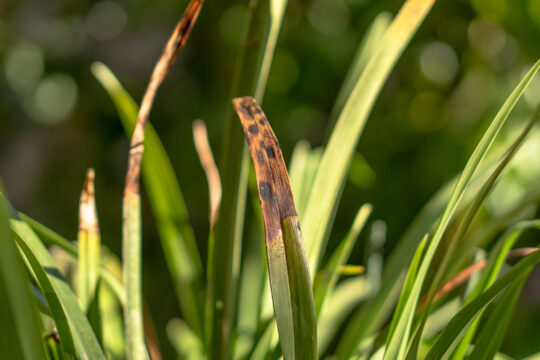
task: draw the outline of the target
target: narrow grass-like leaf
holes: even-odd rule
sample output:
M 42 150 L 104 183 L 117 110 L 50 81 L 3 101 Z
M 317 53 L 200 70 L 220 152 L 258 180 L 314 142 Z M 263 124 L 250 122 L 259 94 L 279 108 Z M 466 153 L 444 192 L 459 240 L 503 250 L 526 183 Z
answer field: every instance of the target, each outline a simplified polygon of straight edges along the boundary
M 408 298 L 403 312 L 399 314 L 399 318 L 396 327 L 396 331 L 392 340 L 398 344 L 395 344 L 391 341 L 388 345 L 387 349 L 395 350 L 409 345 L 409 337 L 411 324 L 416 311 L 416 307 L 419 295 L 436 250 L 450 222 L 453 217 L 475 171 L 484 157 L 499 131 L 506 120 L 509 114 L 540 66 L 540 61 L 535 64 L 523 78 L 507 99 L 492 122 L 473 152 L 457 182 L 453 192 L 442 216 L 435 230 L 431 241 L 426 251 L 426 254 L 420 266 L 416 280 L 412 290 Z
M 82 309 L 86 312 L 90 304 L 94 301 L 100 269 L 100 236 L 95 203 L 94 186 L 94 179 L 95 175 L 93 169 L 89 169 L 84 184 L 80 200 L 79 215 L 78 250 L 77 289 L 77 293 Z
M 348 233 L 331 256 L 326 268 L 322 273 L 318 275 L 320 277 L 314 287 L 314 295 L 315 309 L 317 314 L 319 313 L 327 294 L 333 290 L 341 272 L 342 274 L 342 267 L 346 262 L 358 238 L 359 234 L 363 228 L 372 210 L 371 204 L 365 204 L 359 209 L 351 227 Z
M 82 311 L 74 294 L 65 280 L 62 276 L 57 268 L 54 260 L 43 244 L 27 223 L 17 218 L 12 218 L 10 221 L 12 230 L 16 236 L 20 247 L 24 250 L 28 250 L 33 255 L 32 258 L 36 260 L 38 264 L 32 264 L 32 259 L 28 259 L 33 269 L 38 265 L 44 272 L 51 286 L 54 294 L 58 299 L 61 307 L 56 311 L 62 311 L 65 315 L 68 321 L 70 331 L 73 337 L 77 351 L 77 355 L 82 359 L 100 360 L 105 358 L 103 352 L 93 331 L 87 319 Z M 50 307 L 52 306 L 48 298 Z
M 439 336 L 424 360 L 436 360 L 443 359 L 448 352 L 453 350 L 454 346 L 464 332 L 464 330 L 485 307 L 490 304 L 497 295 L 511 284 L 521 281 L 521 277 L 527 277 L 534 266 L 540 262 L 540 250 L 529 255 L 523 259 L 474 300 L 460 310 L 451 320 Z
M 391 14 L 386 12 L 382 12 L 375 17 L 366 32 L 359 46 L 349 69 L 342 84 L 331 112 L 330 123 L 333 125 L 339 114 L 342 110 L 355 85 L 359 79 L 368 62 L 374 55 L 383 37 L 391 22 L 392 18 Z
M 19 239 L 18 244 L 29 264 L 30 265 L 38 283 L 42 289 L 50 308 L 60 339 L 60 354 L 65 352 L 75 359 L 77 354 L 73 337 L 68 321 L 66 310 L 63 309 L 62 304 L 46 272 L 25 242 Z
M 207 298 L 209 302 L 206 323 L 210 326 L 208 343 L 214 344 L 209 349 L 209 358 L 219 359 L 229 353 L 230 332 L 236 320 L 237 292 L 239 278 L 246 196 L 249 167 L 249 156 L 242 137 L 242 132 L 233 112 L 229 111 L 227 115 L 221 153 L 220 169 L 223 182 L 223 197 L 221 207 L 221 215 L 216 222 L 215 237 L 210 244 L 215 248 L 208 252 L 214 256 L 209 258 L 209 282 Z M 278 36 L 280 31 L 287 0 L 255 0 L 249 2 L 249 12 L 242 43 L 236 63 L 231 91 L 232 97 L 248 94 L 262 102 Z
M 517 224 L 504 234 L 499 242 L 495 247 L 489 260 L 489 265 L 487 269 L 471 292 L 466 300 L 466 304 L 474 299 L 494 282 L 500 272 L 506 258 L 510 256 L 510 251 L 521 234 L 524 230 L 535 227 L 540 228 L 540 220 L 534 220 L 532 221 L 525 221 Z M 479 317 L 469 327 L 469 328 L 458 345 L 453 356 L 456 360 L 463 359 L 479 324 Z M 530 249 L 516 249 L 517 255 L 526 255 L 530 253 Z
M 78 248 L 62 236 L 39 222 L 22 213 L 18 212 L 18 216 L 20 216 L 19 221 L 24 221 L 43 242 L 47 245 L 55 245 L 76 258 L 78 257 Z M 125 305 L 125 290 L 123 285 L 108 269 L 101 265 L 100 270 L 100 277 L 111 290 L 122 305 Z
M 203 345 L 201 340 L 189 327 L 185 322 L 177 318 L 171 320 L 168 322 L 166 331 L 169 339 L 175 349 L 177 354 L 181 359 L 198 360 L 204 359 L 203 352 Z
M 285 165 L 279 144 L 262 110 L 252 97 L 235 98 L 233 102 L 240 118 L 254 163 L 265 229 L 265 242 L 267 251 L 268 267 L 274 307 L 282 351 L 285 359 L 317 359 L 316 332 L 316 322 L 309 269 L 303 246 L 303 240 Z
M 324 354 L 331 341 L 337 334 L 340 328 L 347 317 L 352 311 L 355 306 L 363 300 L 373 295 L 375 290 L 366 276 L 357 276 L 340 282 L 331 293 L 328 294 L 325 300 L 318 316 L 318 338 L 319 354 Z
M 507 289 L 505 293 L 500 299 L 493 310 L 475 342 L 474 350 L 468 358 L 470 360 L 488 360 L 493 358 L 500 346 L 503 340 L 508 326 L 514 312 L 515 307 L 527 278 L 526 276 L 522 276 L 520 281 L 516 281 Z
M 19 359 L 23 360 L 46 359 L 45 349 L 41 333 L 42 326 L 40 322 L 37 307 L 30 290 L 28 277 L 24 270 L 24 264 L 18 252 L 9 227 L 7 206 L 2 195 L 0 199 L 0 302 L 0 322 L 2 326 L 0 333 L 0 349 L 2 349 L 2 357 L 9 359 Z
M 424 253 L 425 245 L 428 239 L 428 235 L 426 233 L 414 256 L 408 271 L 402 291 L 391 323 L 386 342 L 386 348 L 384 354 L 383 360 L 392 359 L 398 359 L 403 358 L 406 350 L 406 342 L 398 341 L 402 339 L 396 339 L 396 336 L 407 337 L 408 333 L 403 334 L 401 331 L 395 331 L 398 325 L 398 321 L 406 309 L 407 300 L 408 300 L 414 288 L 414 285 L 418 274 L 418 270 Z M 412 323 L 412 318 L 410 318 L 410 322 Z M 408 324 L 409 329 L 411 324 Z
M 132 360 L 144 360 L 149 358 L 145 342 L 143 320 L 142 295 L 141 262 L 142 237 L 141 230 L 140 179 L 142 157 L 144 150 L 144 141 L 145 129 L 157 91 L 171 68 L 179 52 L 184 46 L 201 9 L 204 0 L 192 0 L 189 4 L 170 37 L 161 56 L 155 66 L 148 86 L 143 97 L 130 143 L 128 165 L 125 182 L 123 202 L 123 276 L 126 289 L 125 327 L 126 333 L 127 359 Z
M 318 263 L 326 245 L 326 239 L 338 201 L 338 197 L 357 143 L 363 130 L 364 126 L 378 95 L 396 62 L 434 2 L 434 0 L 408 0 L 386 32 L 377 50 L 371 58 L 354 87 L 338 119 L 322 158 L 313 186 L 306 211 L 304 222 L 307 245 L 308 256 L 313 272 L 317 271 Z M 347 357 L 353 350 L 352 346 L 347 351 Z
M 537 107 L 527 124 L 515 141 L 509 147 L 505 155 L 486 180 L 482 187 L 475 196 L 471 204 L 465 213 L 456 231 L 452 236 L 450 240 L 447 248 L 440 261 L 434 277 L 428 291 L 427 306 L 424 308 L 415 338 L 412 342 L 411 353 L 415 352 L 415 347 L 420 343 L 423 327 L 427 318 L 432 298 L 435 294 L 436 290 L 440 285 L 444 274 L 451 263 L 455 252 L 473 221 L 474 218 L 485 200 L 512 159 L 523 144 L 537 119 L 540 107 Z M 463 358 L 469 342 L 473 335 L 476 327 L 476 323 L 469 328 L 467 336 L 465 335 L 454 356 L 455 360 Z M 460 251 L 465 254 L 476 244 L 471 243 L 464 245 Z M 486 281 L 484 287 L 489 285 Z
M 189 222 L 186 206 L 175 173 L 161 141 L 154 129 L 149 122 L 145 134 L 145 152 L 143 157 L 142 172 L 145 187 L 155 219 L 167 265 L 173 281 L 176 293 L 184 318 L 198 333 L 202 334 L 202 308 L 197 296 L 201 282 L 202 270 L 201 258 L 196 244 L 194 234 Z M 118 111 L 124 127 L 128 136 L 132 133 L 136 122 L 138 107 L 134 100 L 130 97 L 112 72 L 103 63 L 93 63 L 92 72 L 108 92 Z

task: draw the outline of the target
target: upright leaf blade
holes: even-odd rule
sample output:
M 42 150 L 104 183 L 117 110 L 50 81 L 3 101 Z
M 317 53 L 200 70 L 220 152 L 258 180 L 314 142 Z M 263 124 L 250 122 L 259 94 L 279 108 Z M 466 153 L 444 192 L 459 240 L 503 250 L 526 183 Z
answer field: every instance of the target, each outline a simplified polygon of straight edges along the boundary
M 200 336 L 202 332 L 202 316 L 203 308 L 200 304 L 200 291 L 202 271 L 201 258 L 196 243 L 193 231 L 189 223 L 188 215 L 181 190 L 173 168 L 162 143 L 150 122 L 146 128 L 145 141 L 145 152 L 143 157 L 142 170 L 143 180 L 164 252 L 166 263 L 174 283 L 174 288 L 185 320 Z M 129 136 L 133 131 L 136 121 L 138 106 L 111 71 L 102 63 L 97 62 L 92 65 L 92 72 L 108 93 L 116 106 L 126 132 Z
M 318 268 L 318 263 L 326 244 L 326 236 L 331 225 L 333 213 L 338 201 L 338 196 L 345 177 L 357 143 L 362 133 L 364 126 L 378 95 L 395 64 L 416 30 L 433 5 L 434 0 L 408 0 L 394 20 L 386 32 L 379 47 L 370 60 L 351 93 L 338 119 L 322 158 L 313 186 L 304 219 L 304 224 L 307 243 L 308 257 L 314 273 Z M 348 348 L 348 355 L 354 349 Z
M 252 97 L 235 98 L 233 102 L 242 123 L 255 168 L 264 223 L 269 275 L 276 318 L 283 355 L 286 360 L 295 359 L 317 359 L 316 330 L 316 322 L 309 268 L 305 255 L 302 236 L 286 168 L 279 144 L 262 110 Z

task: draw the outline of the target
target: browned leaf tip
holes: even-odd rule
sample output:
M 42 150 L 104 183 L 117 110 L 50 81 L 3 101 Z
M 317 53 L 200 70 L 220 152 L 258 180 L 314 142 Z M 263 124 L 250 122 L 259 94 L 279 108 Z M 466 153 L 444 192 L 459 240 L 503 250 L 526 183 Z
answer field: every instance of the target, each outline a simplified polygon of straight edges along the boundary
M 281 230 L 281 221 L 292 216 L 297 216 L 287 171 L 279 143 L 264 113 L 254 98 L 250 97 L 233 98 L 233 103 L 241 121 L 253 161 L 257 180 L 259 195 L 268 242 Z
M 142 155 L 144 148 L 144 131 L 157 90 L 170 70 L 179 52 L 186 42 L 189 35 L 202 7 L 204 0 L 192 0 L 189 4 L 180 20 L 177 24 L 166 45 L 160 58 L 154 68 L 147 88 L 143 97 L 137 118 L 137 122 L 131 139 L 128 166 L 128 172 L 126 176 L 125 196 L 139 193 L 139 186 L 140 170 Z
M 94 235 L 99 235 L 99 229 L 97 217 L 97 213 L 95 203 L 95 193 L 94 186 L 95 172 L 91 167 L 87 172 L 80 199 L 79 212 L 79 231 Z
M 222 190 L 219 172 L 213 157 L 211 148 L 208 141 L 207 131 L 204 122 L 200 120 L 196 120 L 193 124 L 193 134 L 195 146 L 202 166 L 207 177 L 209 190 L 210 202 L 210 227 L 213 229 L 218 213 L 222 194 Z

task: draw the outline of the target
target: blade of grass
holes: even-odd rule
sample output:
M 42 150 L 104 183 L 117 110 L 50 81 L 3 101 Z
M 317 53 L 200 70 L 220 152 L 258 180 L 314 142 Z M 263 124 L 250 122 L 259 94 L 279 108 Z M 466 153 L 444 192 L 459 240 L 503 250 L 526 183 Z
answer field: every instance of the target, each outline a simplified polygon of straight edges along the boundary
M 87 311 L 90 305 L 94 300 L 99 276 L 100 266 L 100 236 L 96 210 L 94 190 L 94 179 L 95 175 L 93 169 L 89 169 L 86 176 L 80 200 L 79 215 L 78 251 L 77 288 L 77 294 L 83 311 Z
M 200 292 L 202 272 L 201 258 L 195 240 L 194 234 L 189 222 L 186 206 L 174 171 L 163 145 L 153 127 L 149 123 L 145 132 L 145 152 L 143 156 L 142 169 L 145 187 L 153 214 L 155 218 L 168 269 L 174 282 L 175 291 L 183 316 L 193 329 L 197 329 L 197 333 L 202 334 L 202 307 L 198 305 L 200 301 L 196 295 Z M 127 134 L 132 134 L 136 122 L 138 106 L 121 85 L 112 72 L 103 63 L 93 63 L 92 72 L 108 92 L 116 106 Z
M 522 276 L 526 278 L 534 266 L 540 262 L 540 251 L 536 251 L 523 259 L 512 268 L 475 299 L 463 308 L 454 316 L 434 343 L 426 357 L 425 360 L 437 360 L 441 359 L 449 352 L 453 350 L 453 346 L 459 338 L 464 333 L 464 329 L 473 321 L 477 314 L 493 301 L 501 291 L 515 283 L 521 281 Z
M 248 152 L 244 144 L 240 127 L 233 112 L 228 111 L 221 151 L 220 167 L 223 183 L 223 197 L 221 205 L 221 214 L 228 214 L 218 217 L 215 228 L 215 239 L 212 239 L 209 260 L 208 299 L 206 324 L 208 329 L 208 343 L 214 345 L 209 348 L 209 358 L 220 359 L 229 354 L 230 333 L 236 321 L 237 292 L 240 268 L 240 262 L 249 164 Z M 242 48 L 239 51 L 233 78 L 231 97 L 250 94 L 262 102 L 275 47 L 280 31 L 287 0 L 255 0 L 249 2 L 250 12 L 246 23 Z
M 267 252 L 269 274 L 276 319 L 284 359 L 317 359 L 316 334 L 316 321 L 309 269 L 303 247 L 303 240 L 285 165 L 279 144 L 262 110 L 252 97 L 235 98 L 233 102 L 240 118 L 250 150 L 255 168 L 265 229 L 265 241 Z
M 123 202 L 123 275 L 126 288 L 126 304 L 125 321 L 127 358 L 131 360 L 144 360 L 149 358 L 145 342 L 143 320 L 141 268 L 141 250 L 142 244 L 141 221 L 140 186 L 140 177 L 142 157 L 144 150 L 144 134 L 150 111 L 158 89 L 170 70 L 179 52 L 183 47 L 197 18 L 204 0 L 192 0 L 189 4 L 170 37 L 161 56 L 155 66 L 147 88 L 143 97 L 130 143 L 127 174 L 125 182 Z
M 200 360 L 204 360 L 203 351 L 203 345 L 200 338 L 193 332 L 185 322 L 177 318 L 171 320 L 168 322 L 166 331 L 169 339 L 175 349 L 177 354 L 181 359 Z
M 36 359 L 47 359 L 43 340 L 41 334 L 42 325 L 39 318 L 37 304 L 32 298 L 29 281 L 24 269 L 24 264 L 18 252 L 9 227 L 7 206 L 2 196 L 0 200 L 0 253 L 0 305 L 0 321 L 3 329 L 0 336 L 0 347 L 2 351 L 2 356 L 11 359 L 31 360 Z M 4 192 L 0 184 L 0 191 Z
M 420 323 L 413 343 L 412 351 L 415 352 L 414 347 L 419 345 L 423 327 L 426 321 L 432 299 L 436 292 L 437 288 L 441 285 L 443 277 L 452 261 L 459 244 L 463 243 L 463 239 L 473 220 L 487 197 L 496 184 L 501 175 L 522 145 L 530 132 L 540 113 L 540 106 L 535 111 L 520 134 L 507 150 L 505 155 L 493 171 L 486 180 L 482 187 L 475 196 L 471 204 L 467 210 L 456 231 L 450 240 L 447 248 L 439 263 L 437 270 L 428 290 L 428 297 L 426 301 L 427 306 L 423 308 Z M 464 337 L 462 342 L 458 348 L 458 352 L 455 356 L 455 360 L 461 359 L 468 347 L 468 342 L 473 335 L 476 325 L 474 325 L 468 330 L 469 334 Z M 464 247 L 470 249 L 476 244 L 470 243 Z M 460 249 L 461 253 L 466 253 L 466 249 Z
M 332 292 L 339 277 L 342 271 L 342 267 L 346 262 L 358 238 L 358 236 L 363 228 L 372 210 L 371 204 L 365 204 L 359 209 L 351 227 L 348 233 L 331 256 L 326 268 L 319 276 L 322 276 L 319 281 L 314 284 L 314 300 L 316 313 L 319 314 L 327 294 Z
M 375 53 L 380 43 L 392 20 L 392 15 L 386 12 L 382 12 L 375 17 L 366 32 L 359 46 L 349 69 L 342 84 L 331 112 L 329 126 L 333 126 L 339 114 L 342 110 L 355 85 L 359 79 L 368 63 Z
M 25 242 L 18 238 L 17 241 L 18 245 L 29 264 L 35 277 L 45 296 L 50 309 L 60 338 L 59 347 L 59 352 L 63 358 L 67 355 L 74 358 L 77 358 L 77 352 L 68 320 L 68 315 L 62 306 L 62 304 L 52 284 L 47 275 L 47 271 L 55 275 L 53 271 L 57 269 L 44 269 Z
M 326 350 L 332 339 L 335 337 L 343 323 L 354 308 L 361 301 L 372 295 L 375 289 L 371 285 L 366 276 L 358 276 L 342 281 L 336 286 L 334 291 L 328 294 L 326 299 L 323 304 L 318 317 L 318 338 L 319 352 L 322 356 Z
M 411 324 L 416 311 L 416 307 L 419 295 L 436 250 L 450 222 L 457 210 L 460 202 L 469 184 L 474 173 L 487 152 L 511 111 L 540 66 L 540 60 L 528 72 L 509 96 L 497 114 L 470 157 L 464 169 L 457 182 L 453 192 L 442 216 L 435 230 L 431 241 L 427 249 L 412 290 L 409 295 L 403 312 L 395 315 L 398 318 L 395 332 L 387 344 L 387 351 L 391 359 L 392 354 L 396 354 L 397 349 L 409 346 L 409 337 Z
M 523 276 L 520 281 L 514 282 L 506 291 L 493 310 L 479 335 L 475 343 L 474 349 L 468 359 L 473 360 L 488 360 L 494 357 L 503 340 L 514 311 L 515 307 L 527 278 Z
M 57 297 L 60 303 L 60 307 L 56 311 L 61 311 L 67 317 L 69 328 L 74 340 L 77 351 L 77 355 L 83 359 L 106 359 L 93 331 L 87 319 L 82 311 L 74 294 L 65 280 L 57 268 L 54 260 L 44 245 L 26 222 L 16 218 L 11 218 L 10 223 L 13 232 L 21 249 L 29 251 L 32 255 L 29 260 L 33 269 L 39 265 L 47 278 L 47 282 L 51 285 L 53 293 L 48 295 Z M 48 297 L 49 306 L 53 306 Z M 31 264 L 35 259 L 37 263 Z M 56 313 L 51 309 L 52 314 Z
M 402 8 L 386 32 L 377 50 L 369 61 L 353 89 L 338 119 L 325 150 L 313 186 L 306 211 L 304 222 L 307 245 L 308 256 L 313 272 L 317 271 L 318 263 L 326 245 L 326 237 L 330 228 L 334 211 L 343 182 L 355 148 L 371 110 L 382 87 L 399 57 L 433 4 L 435 0 L 408 0 Z M 350 347 L 347 352 L 349 356 L 354 348 Z
M 473 289 L 466 300 L 466 304 L 470 302 L 478 296 L 483 291 L 496 281 L 497 276 L 500 272 L 506 258 L 510 255 L 510 251 L 521 234 L 528 228 L 540 228 L 540 220 L 534 220 L 532 221 L 526 221 L 519 223 L 506 232 L 493 250 L 489 260 L 489 265 L 487 269 L 480 279 L 477 285 Z M 479 324 L 480 316 L 469 326 L 469 328 L 458 345 L 453 356 L 456 360 L 463 359 Z M 519 250 L 518 255 L 522 254 L 524 250 Z M 525 250 L 525 256 L 529 251 Z
M 406 309 L 408 299 L 413 291 L 417 277 L 419 274 L 419 269 L 424 253 L 425 246 L 429 236 L 426 234 L 420 244 L 414 256 L 410 267 L 396 308 L 394 317 L 392 319 L 387 337 L 385 350 L 383 360 L 392 359 L 403 359 L 406 349 L 407 342 L 392 341 L 395 339 L 396 330 L 399 331 L 398 325 L 402 315 Z M 406 325 L 408 327 L 405 332 L 401 332 L 400 335 L 404 337 L 408 337 L 413 318 L 412 317 L 408 319 L 410 323 Z
M 44 225 L 22 213 L 18 212 L 16 220 L 24 221 L 37 236 L 47 245 L 55 245 L 65 251 L 76 260 L 78 256 L 78 251 L 77 247 L 62 236 Z M 124 307 L 125 304 L 125 289 L 122 283 L 105 267 L 101 265 L 99 276 L 110 289 Z

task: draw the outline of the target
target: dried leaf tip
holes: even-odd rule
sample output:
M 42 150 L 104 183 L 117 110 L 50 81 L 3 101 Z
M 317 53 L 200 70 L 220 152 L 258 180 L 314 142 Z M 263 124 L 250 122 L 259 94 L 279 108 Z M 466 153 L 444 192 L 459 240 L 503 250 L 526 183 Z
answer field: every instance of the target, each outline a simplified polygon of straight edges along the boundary
M 243 126 L 244 132 L 252 157 L 256 173 L 259 190 L 259 195 L 262 205 L 266 202 L 274 202 L 278 209 L 279 213 L 279 219 L 283 220 L 288 217 L 292 217 L 297 216 L 289 180 L 288 174 L 279 143 L 263 111 L 254 98 L 249 96 L 232 99 L 233 103 Z
M 167 75 L 175 61 L 179 52 L 186 42 L 202 7 L 204 0 L 192 0 L 189 4 L 179 22 L 178 22 L 153 70 L 148 86 L 143 97 L 137 118 L 137 122 L 131 139 L 128 169 L 126 177 L 125 195 L 126 197 L 132 194 L 138 194 L 139 190 L 140 167 L 144 148 L 144 131 L 157 91 Z
M 192 123 L 194 141 L 197 153 L 207 178 L 209 190 L 210 202 L 210 227 L 212 230 L 218 215 L 220 203 L 221 203 L 222 190 L 219 172 L 214 159 L 211 148 L 209 144 L 206 126 L 202 120 L 197 120 Z
M 93 235 L 99 235 L 99 227 L 96 213 L 97 213 L 95 202 L 95 191 L 94 186 L 95 174 L 94 169 L 90 168 L 87 172 L 80 198 L 79 223 L 79 230 Z

